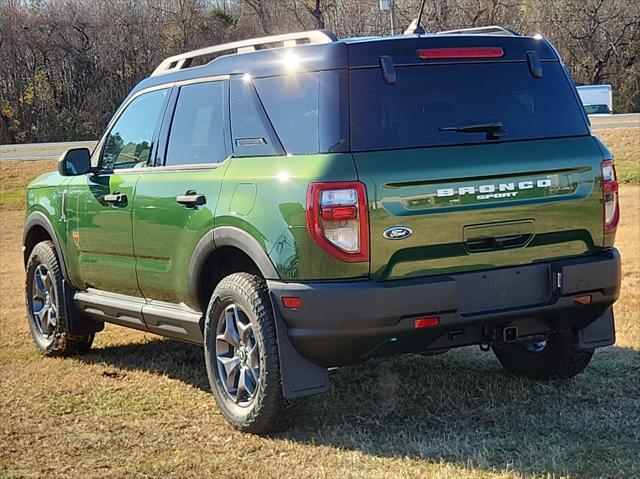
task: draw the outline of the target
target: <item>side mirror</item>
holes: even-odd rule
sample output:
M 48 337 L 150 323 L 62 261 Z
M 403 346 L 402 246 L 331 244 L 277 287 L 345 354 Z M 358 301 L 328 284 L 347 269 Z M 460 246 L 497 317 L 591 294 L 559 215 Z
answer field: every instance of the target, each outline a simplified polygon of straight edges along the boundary
M 88 173 L 91 169 L 90 151 L 86 148 L 75 148 L 68 150 L 62 154 L 58 162 L 58 171 L 61 176 L 79 176 Z

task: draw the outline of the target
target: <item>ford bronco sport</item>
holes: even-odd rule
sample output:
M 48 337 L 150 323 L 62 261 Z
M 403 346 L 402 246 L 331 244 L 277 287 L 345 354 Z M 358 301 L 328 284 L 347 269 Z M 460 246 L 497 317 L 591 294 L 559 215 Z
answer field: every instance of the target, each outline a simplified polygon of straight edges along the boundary
M 354 364 L 372 357 L 402 353 L 434 354 L 470 344 L 492 349 L 506 370 L 533 378 L 571 377 L 586 368 L 596 347 L 614 344 L 613 304 L 620 290 L 620 258 L 613 244 L 619 213 L 615 170 L 610 151 L 592 134 L 570 75 L 552 45 L 544 38 L 522 36 L 498 28 L 487 34 L 476 30 L 379 38 L 338 39 L 328 31 L 314 31 L 225 44 L 168 58 L 124 100 L 94 151 L 75 149 L 62 154 L 57 172 L 41 176 L 28 186 L 24 246 L 28 318 L 34 341 L 44 355 L 86 352 L 105 321 L 203 345 L 207 373 L 214 397 L 226 418 L 240 430 L 263 433 L 282 427 L 287 418 L 284 408 L 289 399 L 328 391 L 328 368 Z

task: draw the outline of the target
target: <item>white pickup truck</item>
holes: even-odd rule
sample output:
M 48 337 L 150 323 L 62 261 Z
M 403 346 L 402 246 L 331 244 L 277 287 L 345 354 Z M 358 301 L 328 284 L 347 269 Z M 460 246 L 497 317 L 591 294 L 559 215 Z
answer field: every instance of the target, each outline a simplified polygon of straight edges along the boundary
M 578 92 L 586 112 L 590 116 L 601 116 L 610 115 L 613 113 L 612 102 L 612 90 L 611 85 L 586 85 L 577 87 Z

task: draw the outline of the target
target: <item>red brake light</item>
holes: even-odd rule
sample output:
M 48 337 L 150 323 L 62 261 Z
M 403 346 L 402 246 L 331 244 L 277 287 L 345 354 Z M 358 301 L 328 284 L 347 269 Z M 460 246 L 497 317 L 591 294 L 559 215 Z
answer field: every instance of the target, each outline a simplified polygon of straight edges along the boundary
M 418 57 L 423 60 L 432 59 L 450 59 L 473 58 L 498 58 L 503 56 L 505 51 L 500 47 L 473 47 L 471 48 L 440 48 L 422 49 L 418 50 Z
M 603 227 L 605 235 L 615 233 L 618 225 L 620 216 L 618 194 L 618 184 L 614 161 L 612 160 L 604 160 L 601 165 L 602 175 L 603 212 Z
M 322 208 L 322 218 L 326 220 L 332 221 L 347 220 L 357 219 L 358 209 L 354 206 L 337 206 L 339 207 Z
M 431 316 L 433 317 L 428 317 L 416 319 L 414 323 L 415 329 L 420 329 L 430 327 L 434 327 L 439 325 L 439 317 L 437 316 Z
M 324 250 L 333 256 L 345 262 L 360 262 L 369 261 L 369 235 L 368 208 L 365 185 L 359 182 L 330 182 L 326 183 L 310 183 L 307 192 L 307 228 L 311 238 Z

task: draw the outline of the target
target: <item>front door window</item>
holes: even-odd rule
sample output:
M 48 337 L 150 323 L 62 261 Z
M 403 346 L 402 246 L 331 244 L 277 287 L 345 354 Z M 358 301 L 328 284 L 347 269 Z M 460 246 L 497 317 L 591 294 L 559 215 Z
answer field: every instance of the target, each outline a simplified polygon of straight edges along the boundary
M 132 168 L 146 165 L 150 158 L 154 134 L 168 90 L 164 89 L 144 94 L 133 100 L 127 107 L 115 123 L 106 138 L 101 160 L 101 169 L 109 171 L 119 169 Z

